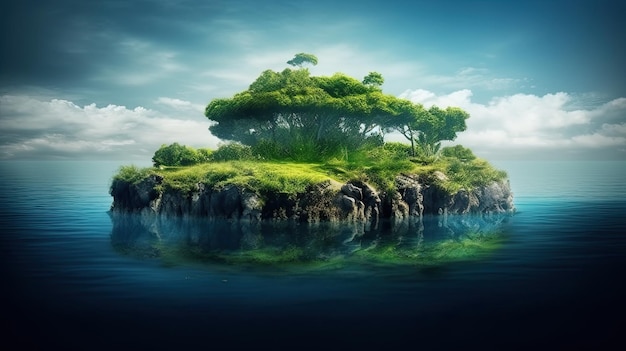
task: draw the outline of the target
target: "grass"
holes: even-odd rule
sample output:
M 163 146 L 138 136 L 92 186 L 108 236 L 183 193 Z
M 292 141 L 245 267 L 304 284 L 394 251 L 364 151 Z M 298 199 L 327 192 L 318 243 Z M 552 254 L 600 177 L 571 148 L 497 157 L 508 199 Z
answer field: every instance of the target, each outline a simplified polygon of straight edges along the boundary
M 407 157 L 391 154 L 383 149 L 370 149 L 353 152 L 341 159 L 331 159 L 324 163 L 304 163 L 284 161 L 267 161 L 243 160 L 214 162 L 182 167 L 140 168 L 132 165 L 121 167 L 113 180 L 123 180 L 133 183 L 137 183 L 152 173 L 163 176 L 163 182 L 157 190 L 172 189 L 187 192 L 193 191 L 198 183 L 203 183 L 210 187 L 219 188 L 229 184 L 236 185 L 261 194 L 270 192 L 294 194 L 302 192 L 310 185 L 317 184 L 330 179 L 340 182 L 357 181 L 369 183 L 381 191 L 393 191 L 395 176 L 402 174 L 415 174 L 425 183 L 434 184 L 451 194 L 463 189 L 470 190 L 507 178 L 506 172 L 494 168 L 486 161 L 481 159 L 463 160 L 452 157 L 441 157 L 429 163 L 418 162 Z M 447 177 L 442 180 L 435 176 L 436 171 L 442 172 Z
M 118 171 L 113 177 L 113 181 L 124 181 L 132 184 L 136 184 L 147 177 L 154 172 L 152 168 L 141 168 L 134 165 L 129 165 L 127 166 L 121 166 Z
M 326 172 L 317 165 L 282 162 L 232 161 L 201 164 L 189 167 L 177 168 L 166 168 L 157 172 L 164 176 L 163 186 L 167 188 L 185 191 L 191 191 L 199 181 L 211 187 L 219 188 L 229 184 L 240 186 L 259 193 L 277 192 L 294 194 L 305 190 L 307 186 L 330 179 Z

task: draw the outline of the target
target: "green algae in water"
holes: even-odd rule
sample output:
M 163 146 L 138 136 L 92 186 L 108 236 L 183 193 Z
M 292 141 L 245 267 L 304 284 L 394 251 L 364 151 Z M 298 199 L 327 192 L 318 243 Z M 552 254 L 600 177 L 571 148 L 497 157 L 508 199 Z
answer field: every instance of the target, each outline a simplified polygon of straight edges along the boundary
M 195 264 L 213 267 L 218 266 L 243 269 L 305 272 L 335 270 L 356 266 L 369 267 L 386 267 L 403 266 L 420 268 L 438 266 L 455 262 L 481 260 L 500 248 L 506 238 L 503 227 L 509 216 L 456 216 L 419 218 L 401 221 L 386 221 L 374 226 L 363 223 L 320 223 L 312 224 L 287 221 L 273 222 L 249 222 L 180 218 L 168 219 L 116 214 L 112 215 L 113 227 L 111 238 L 113 247 L 122 254 L 142 258 L 159 258 L 164 266 Z

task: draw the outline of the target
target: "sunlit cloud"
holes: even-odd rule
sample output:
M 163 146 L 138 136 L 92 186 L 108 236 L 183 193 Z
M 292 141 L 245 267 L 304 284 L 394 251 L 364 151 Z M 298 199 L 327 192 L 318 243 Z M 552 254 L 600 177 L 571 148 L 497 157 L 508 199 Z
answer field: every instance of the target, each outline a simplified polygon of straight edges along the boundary
M 480 153 L 505 159 L 510 152 L 525 153 L 540 158 L 545 154 L 558 152 L 567 149 L 570 154 L 578 152 L 583 153 L 603 148 L 614 157 L 622 158 L 626 157 L 622 149 L 626 146 L 626 123 L 623 118 L 626 114 L 626 99 L 622 98 L 609 101 L 603 104 L 585 107 L 570 94 L 562 92 L 540 96 L 529 94 L 517 94 L 494 98 L 486 104 L 472 102 L 472 91 L 468 89 L 456 91 L 449 94 L 438 95 L 427 90 L 420 89 L 406 91 L 400 96 L 429 107 L 435 105 L 442 107 L 457 106 L 467 111 L 471 116 L 467 121 L 467 130 L 459 134 L 454 142 L 467 146 Z M 616 122 L 616 116 L 622 116 L 621 122 Z
M 208 132 L 209 121 L 203 118 L 187 119 L 142 107 L 128 108 L 124 106 L 112 105 L 99 107 L 94 104 L 80 106 L 66 100 L 41 100 L 26 96 L 5 95 L 0 97 L 1 112 L 0 127 L 4 132 L 0 137 L 0 158 L 33 158 L 44 157 L 126 159 L 131 158 L 148 159 L 160 145 L 177 142 L 196 147 L 217 147 L 219 140 Z M 161 99 L 171 104 L 194 108 L 199 107 L 181 100 L 171 99 Z

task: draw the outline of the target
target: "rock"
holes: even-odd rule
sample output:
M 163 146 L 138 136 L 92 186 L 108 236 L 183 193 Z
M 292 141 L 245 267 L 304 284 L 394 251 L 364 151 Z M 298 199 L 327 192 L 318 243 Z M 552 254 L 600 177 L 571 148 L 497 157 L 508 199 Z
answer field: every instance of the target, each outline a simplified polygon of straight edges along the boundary
M 355 198 L 349 196 L 345 194 L 341 196 L 340 200 L 340 204 L 343 211 L 347 212 L 351 212 L 355 211 L 357 207 Z
M 348 184 L 344 184 L 341 188 L 341 192 L 352 198 L 356 200 L 363 200 L 363 195 L 362 190 L 358 187 L 350 183 L 346 183 Z
M 362 214 L 359 219 L 367 221 L 376 221 L 379 219 L 381 211 L 381 199 L 377 191 L 366 183 L 359 181 L 355 181 L 350 184 L 354 188 L 358 189 L 357 193 L 358 192 L 361 196 L 362 202 Z
M 258 194 L 231 184 L 218 189 L 208 187 L 202 183 L 195 184 L 193 190 L 188 192 L 172 189 L 161 190 L 159 186 L 164 179 L 157 175 L 152 175 L 135 184 L 118 180 L 112 181 L 110 193 L 113 197 L 112 212 L 129 213 L 139 213 L 143 216 L 184 217 L 219 218 L 257 222 L 263 220 L 292 220 L 309 222 L 332 221 L 347 221 L 374 224 L 382 217 L 400 219 L 423 216 L 425 214 L 435 214 L 502 213 L 515 211 L 512 192 L 508 181 L 494 182 L 474 190 L 461 190 L 454 194 L 449 194 L 435 182 L 424 184 L 417 175 L 400 175 L 395 178 L 395 189 L 381 193 L 365 182 L 357 181 L 341 184 L 330 180 L 309 186 L 304 192 L 297 194 L 286 194 L 280 193 Z M 443 173 L 433 172 L 432 176 L 442 179 L 446 178 Z
M 478 211 L 484 213 L 501 213 L 514 211 L 513 199 L 513 195 L 511 191 L 509 181 L 501 181 L 499 182 L 494 182 L 485 187 L 480 188 L 476 193 L 479 202 Z
M 232 219 L 239 218 L 242 211 L 241 206 L 241 198 L 240 191 L 236 185 L 227 185 L 218 191 L 212 194 L 210 204 L 210 213 L 208 214 L 220 218 Z
M 254 193 L 246 192 L 241 197 L 241 201 L 242 213 L 241 218 L 248 220 L 258 221 L 261 219 L 262 209 L 263 208 L 261 199 Z
M 163 179 L 161 176 L 153 174 L 135 184 L 120 180 L 113 180 L 109 193 L 113 196 L 114 200 L 112 205 L 112 209 L 124 211 L 128 212 L 139 211 L 144 208 L 149 207 L 151 202 L 159 196 L 154 186 L 161 184 Z
M 405 203 L 408 208 L 408 216 L 422 216 L 424 210 L 422 188 L 421 184 L 414 178 L 406 176 L 397 176 L 395 180 L 396 188 L 401 197 L 401 200 Z

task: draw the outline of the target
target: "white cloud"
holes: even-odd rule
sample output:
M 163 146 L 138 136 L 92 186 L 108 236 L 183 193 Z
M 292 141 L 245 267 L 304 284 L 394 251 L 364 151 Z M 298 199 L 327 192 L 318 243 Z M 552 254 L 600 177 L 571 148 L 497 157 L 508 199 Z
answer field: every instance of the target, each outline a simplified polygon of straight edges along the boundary
M 216 147 L 219 140 L 210 134 L 208 130 L 210 122 L 200 115 L 196 120 L 185 119 L 141 107 L 130 109 L 124 106 L 112 105 L 101 107 L 92 104 L 81 107 L 68 100 L 41 100 L 28 96 L 2 95 L 0 99 L 0 129 L 4 132 L 0 136 L 0 158 L 57 157 L 96 157 L 113 159 L 139 158 L 149 160 L 155 150 L 162 144 L 177 142 L 196 147 Z M 194 104 L 175 99 L 164 99 L 169 103 L 186 107 L 197 108 Z
M 613 100 L 603 104 L 585 107 L 574 96 L 562 92 L 540 96 L 529 94 L 518 94 L 494 98 L 486 104 L 472 102 L 472 90 L 464 89 L 440 96 L 423 89 L 405 91 L 400 96 L 428 107 L 435 105 L 442 107 L 457 106 L 467 111 L 471 116 L 467 121 L 467 130 L 459 134 L 454 142 L 471 148 L 480 154 L 489 155 L 504 159 L 514 151 L 516 154 L 525 153 L 529 156 L 539 157 L 568 149 L 569 153 L 578 151 L 582 153 L 600 148 L 613 149 L 615 157 L 624 158 L 626 154 L 620 152 L 626 145 L 626 99 L 622 98 Z
M 191 103 L 192 102 L 174 98 L 164 97 L 159 97 L 156 101 L 157 104 L 164 105 L 177 110 L 186 111 L 193 111 L 204 112 L 204 105 Z

